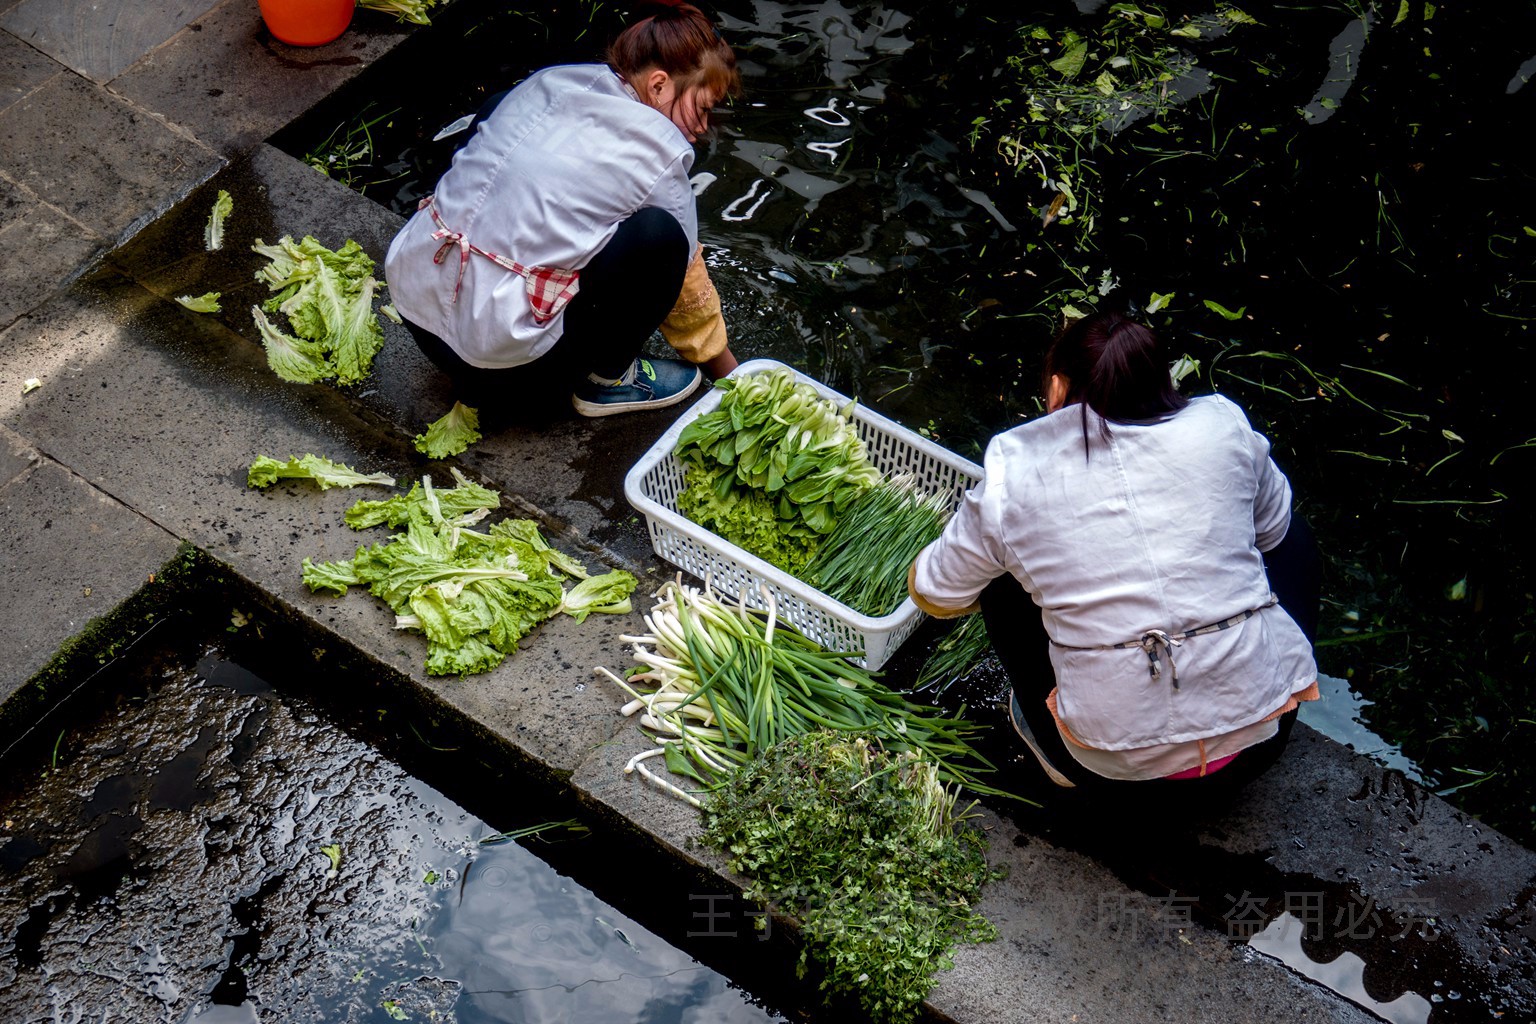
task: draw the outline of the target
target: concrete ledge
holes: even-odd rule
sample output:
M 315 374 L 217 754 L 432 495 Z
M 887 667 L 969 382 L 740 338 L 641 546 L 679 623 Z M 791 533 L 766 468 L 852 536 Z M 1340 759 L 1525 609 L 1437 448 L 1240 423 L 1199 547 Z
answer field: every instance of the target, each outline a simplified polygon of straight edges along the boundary
M 158 568 L 175 556 L 179 543 L 176 537 L 92 487 L 58 463 L 29 448 L 13 432 L 0 428 L 0 562 L 9 612 L 0 617 L 0 647 L 7 655 L 0 663 L 0 702 L 9 698 L 51 661 L 62 645 L 132 596 Z

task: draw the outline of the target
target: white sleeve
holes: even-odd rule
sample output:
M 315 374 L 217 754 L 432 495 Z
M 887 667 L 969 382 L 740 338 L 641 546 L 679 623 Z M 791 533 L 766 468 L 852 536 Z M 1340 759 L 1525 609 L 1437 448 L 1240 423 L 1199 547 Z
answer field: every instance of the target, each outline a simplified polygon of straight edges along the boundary
M 1261 433 L 1252 432 L 1252 450 L 1257 478 L 1257 487 L 1254 502 L 1254 521 L 1257 547 L 1262 552 L 1268 552 L 1281 543 L 1287 533 L 1291 516 L 1292 490 L 1288 480 L 1270 456 L 1270 443 Z
M 641 202 L 640 208 L 653 207 L 659 208 L 673 215 L 683 229 L 688 241 L 688 252 L 690 256 L 697 250 L 699 242 L 696 199 L 693 193 L 688 174 L 692 161 L 692 150 L 680 155 L 665 168 L 650 192 Z
M 961 505 L 950 520 L 940 537 L 921 551 L 917 557 L 912 578 L 912 588 L 918 596 L 938 609 L 957 610 L 971 607 L 992 580 L 1008 571 L 1001 558 L 994 518 L 989 511 L 985 481 L 965 493 Z

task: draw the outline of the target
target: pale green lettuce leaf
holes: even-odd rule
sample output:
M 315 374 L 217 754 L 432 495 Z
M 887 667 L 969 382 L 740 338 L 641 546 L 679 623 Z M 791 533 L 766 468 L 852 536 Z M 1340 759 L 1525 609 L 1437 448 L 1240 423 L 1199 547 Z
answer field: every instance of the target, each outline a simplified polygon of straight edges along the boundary
M 233 201 L 229 192 L 220 190 L 212 207 L 205 229 L 205 247 L 209 252 L 222 248 L 223 242 L 225 219 L 233 212 Z
M 448 414 L 431 424 L 424 434 L 415 436 L 415 449 L 433 458 L 445 458 L 460 454 L 471 444 L 481 439 L 477 410 L 456 402 Z
M 252 306 L 252 314 L 261 335 L 271 369 L 279 378 L 296 383 L 314 383 L 334 376 L 334 370 L 325 362 L 324 350 L 319 344 L 292 337 L 274 326 L 259 307 Z
M 376 264 L 353 239 L 334 252 L 309 235 L 298 242 L 286 235 L 273 246 L 258 239 L 251 249 L 269 260 L 255 275 L 275 294 L 262 305 L 266 313 L 283 313 L 296 339 L 315 344 L 327 369 L 325 378 L 334 377 L 343 385 L 362 381 L 371 370 L 372 361 L 385 341 L 373 304 L 380 283 L 372 276 Z
M 356 574 L 352 562 L 326 562 L 316 563 L 306 557 L 302 561 L 303 581 L 312 593 L 326 592 L 338 596 L 344 595 L 350 586 L 358 585 L 364 582 Z
M 312 591 L 344 594 L 351 586 L 365 586 L 396 613 L 396 628 L 422 632 L 429 644 L 425 670 L 432 675 L 466 675 L 493 669 L 527 634 L 560 610 L 565 599 L 560 578 L 550 571 L 549 545 L 523 520 L 501 530 L 502 523 L 481 534 L 463 523 L 500 503 L 500 496 L 455 472 L 456 488 L 437 489 L 426 476 L 408 494 L 385 502 L 359 502 L 347 516 L 351 525 L 389 523 L 398 529 L 381 543 L 359 548 L 350 562 L 304 563 L 304 581 Z M 590 610 L 618 610 L 635 586 L 634 578 L 624 574 L 577 596 L 592 603 Z
M 420 482 L 413 484 L 409 493 L 381 501 L 362 500 L 343 513 L 346 524 L 356 530 L 387 524 L 392 527 L 401 527 L 409 521 L 409 510 L 413 507 L 424 507 L 427 499 Z M 433 495 L 441 515 L 446 521 L 459 521 L 480 511 L 499 508 L 500 494 L 469 479 L 455 467 L 451 467 L 457 486 L 445 489 L 433 489 Z M 492 530 L 505 525 L 498 523 Z
M 394 478 L 385 473 L 363 474 L 343 464 L 311 454 L 291 458 L 283 462 L 267 456 L 258 456 L 248 469 L 248 486 L 254 488 L 266 488 L 280 479 L 313 479 L 323 491 L 333 486 L 350 487 L 365 484 L 373 484 L 392 487 L 396 484 Z
M 458 647 L 430 643 L 425 667 L 428 674 L 434 676 L 456 675 L 461 677 L 491 671 L 504 660 L 504 654 L 488 644 L 476 638 L 470 638 Z
M 595 612 L 618 614 L 628 613 L 631 609 L 630 596 L 639 582 L 633 575 L 623 570 L 614 570 L 607 573 L 587 577 L 565 594 L 560 610 L 576 619 L 578 623 L 583 622 L 588 614 Z
M 221 311 L 219 300 L 222 293 L 215 291 L 194 297 L 189 295 L 179 296 L 175 300 L 180 304 L 191 311 L 202 313 L 217 313 Z
M 383 332 L 373 308 L 373 299 L 378 282 L 370 276 L 364 282 L 359 290 L 348 298 L 341 310 L 339 319 L 333 324 L 328 323 L 327 345 L 332 349 L 331 357 L 336 367 L 338 381 L 344 384 L 356 383 L 366 378 L 371 369 L 372 361 L 385 342 Z
M 509 519 L 494 524 L 490 529 L 491 534 L 513 537 L 530 546 L 541 554 L 552 568 L 578 580 L 588 578 L 588 572 L 584 564 L 575 558 L 548 545 L 540 533 L 536 522 L 528 519 Z

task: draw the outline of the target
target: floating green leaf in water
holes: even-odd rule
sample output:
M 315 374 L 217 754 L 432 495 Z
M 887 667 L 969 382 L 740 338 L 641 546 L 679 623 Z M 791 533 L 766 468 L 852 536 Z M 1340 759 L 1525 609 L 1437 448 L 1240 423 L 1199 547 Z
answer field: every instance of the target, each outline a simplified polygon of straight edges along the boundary
M 565 829 L 575 832 L 588 832 L 587 826 L 581 824 L 578 819 L 573 818 L 560 821 L 546 822 L 484 837 L 479 840 L 480 845 L 489 846 L 537 835 L 555 829 Z
M 1244 315 L 1246 310 L 1246 306 L 1240 307 L 1235 311 L 1229 309 L 1212 299 L 1206 299 L 1202 301 L 1206 307 L 1229 321 L 1240 320 Z
M 1076 38 L 1075 34 L 1069 33 L 1066 52 L 1060 57 L 1050 62 L 1049 66 L 1069 80 L 1077 76 L 1081 71 L 1087 58 L 1088 46 L 1086 42 Z
M 1151 298 L 1145 308 L 1145 312 L 1149 315 L 1155 313 L 1164 308 L 1176 297 L 1177 292 L 1163 293 L 1157 293 L 1153 292 Z
M 1170 367 L 1170 378 L 1176 389 L 1184 379 L 1191 375 L 1198 375 L 1200 368 L 1200 361 L 1191 357 L 1187 353 L 1180 356 Z

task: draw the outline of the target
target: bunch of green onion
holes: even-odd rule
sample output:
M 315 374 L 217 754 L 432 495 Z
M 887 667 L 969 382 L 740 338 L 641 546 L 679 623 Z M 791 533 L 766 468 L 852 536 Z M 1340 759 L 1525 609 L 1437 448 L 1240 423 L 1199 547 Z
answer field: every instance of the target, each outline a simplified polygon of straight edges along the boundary
M 908 475 L 884 481 L 864 492 L 839 519 L 832 532 L 822 542 L 802 577 L 823 593 L 864 614 L 877 617 L 891 614 L 907 596 L 908 569 L 919 552 L 941 534 L 949 516 L 948 504 L 943 495 L 924 496 Z
M 935 694 L 941 694 L 953 683 L 969 674 L 992 648 L 982 615 L 978 613 L 964 617 L 935 647 L 920 669 L 913 688 L 917 693 L 932 688 Z
M 979 782 L 993 767 L 967 740 L 979 727 L 963 718 L 943 718 L 935 709 L 913 703 L 883 685 L 841 653 L 828 651 L 777 621 L 771 594 L 767 612 L 722 603 L 710 590 L 687 587 L 678 581 L 665 584 L 652 611 L 645 616 L 649 634 L 620 637 L 632 645 L 637 666 L 625 680 L 601 666 L 595 671 L 616 683 L 633 699 L 622 709 L 625 715 L 641 714 L 641 723 L 657 738 L 659 746 L 636 755 L 625 768 L 697 807 L 703 804 L 692 794 L 647 770 L 642 762 L 661 755 L 671 773 L 713 786 L 761 753 L 789 737 L 824 730 L 873 739 L 892 752 L 911 750 L 931 760 L 942 783 L 963 785 L 978 794 L 1011 795 Z

